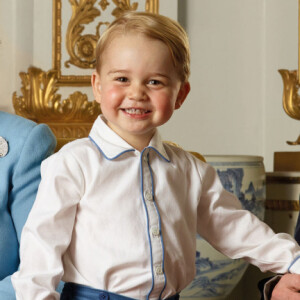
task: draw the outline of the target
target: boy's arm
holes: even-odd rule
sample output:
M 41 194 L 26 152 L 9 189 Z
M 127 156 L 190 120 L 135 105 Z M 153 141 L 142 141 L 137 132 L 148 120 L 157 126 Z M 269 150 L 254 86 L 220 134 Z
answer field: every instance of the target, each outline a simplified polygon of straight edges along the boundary
M 56 141 L 54 136 L 47 126 L 43 125 L 38 125 L 32 128 L 25 140 L 24 144 L 20 145 L 18 161 L 15 165 L 14 171 L 12 177 L 12 188 L 9 193 L 8 198 L 8 203 L 9 209 L 14 226 L 18 243 L 20 240 L 21 232 L 28 215 L 36 196 L 36 194 L 40 180 L 40 168 L 41 162 L 53 152 L 56 145 Z M 0 298 L 8 300 L 15 299 L 15 293 L 11 281 L 11 276 L 8 276 L 0 281 Z
M 24 227 L 21 240 L 20 251 L 21 262 L 19 271 L 12 276 L 12 282 L 16 292 L 17 299 L 33 299 L 37 300 L 51 297 L 51 299 L 59 299 L 59 295 L 55 290 L 63 274 L 62 256 L 70 243 L 76 213 L 77 205 L 81 196 L 81 189 L 83 185 L 81 178 L 81 172 L 75 160 L 69 155 L 67 160 L 59 153 L 53 155 L 42 163 L 41 173 L 42 179 L 35 202 Z
M 261 271 L 271 271 L 277 273 L 285 273 L 289 270 L 294 273 L 300 273 L 299 260 L 295 260 L 300 256 L 300 249 L 296 241 L 290 235 L 282 233 L 276 235 L 269 226 L 262 222 L 250 212 L 241 208 L 240 202 L 236 197 L 225 190 L 222 185 L 215 170 L 211 166 L 207 165 L 199 169 L 202 179 L 202 192 L 198 206 L 198 233 L 218 250 L 232 259 L 243 258 L 261 269 Z

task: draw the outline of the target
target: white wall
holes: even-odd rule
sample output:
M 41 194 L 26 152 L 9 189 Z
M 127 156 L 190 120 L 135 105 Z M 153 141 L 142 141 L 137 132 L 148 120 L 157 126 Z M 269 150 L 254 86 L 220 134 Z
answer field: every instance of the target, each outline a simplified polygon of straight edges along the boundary
M 264 97 L 265 105 L 264 119 L 265 125 L 265 139 L 264 156 L 269 159 L 274 151 L 300 151 L 300 146 L 290 146 L 286 144 L 286 140 L 295 141 L 300 133 L 300 122 L 289 117 L 284 111 L 282 105 L 283 84 L 280 75 L 277 70 L 282 69 L 294 70 L 298 69 L 298 0 L 292 0 L 286 1 L 284 0 L 268 0 L 266 3 L 266 51 L 264 60 L 265 70 L 265 93 Z
M 282 106 L 282 98 L 283 86 L 281 78 L 277 70 L 281 68 L 298 69 L 297 0 L 179 0 L 179 19 L 186 28 L 190 37 L 192 56 L 191 80 L 192 90 L 186 102 L 169 123 L 161 128 L 164 139 L 176 141 L 188 150 L 196 150 L 206 154 L 242 154 L 259 155 L 264 157 L 267 172 L 273 169 L 273 151 L 299 151 L 299 146 L 294 147 L 286 145 L 286 140 L 295 140 L 299 133 L 299 122 L 288 117 L 284 112 Z M 51 30 L 49 14 L 52 8 L 51 1 L 27 0 L 0 1 L 0 87 L 1 91 L 0 109 L 12 112 L 11 96 L 13 91 L 20 90 L 21 84 L 18 73 L 26 70 L 32 64 L 45 70 L 51 68 Z M 165 5 L 166 0 L 160 0 L 164 11 L 169 5 Z M 177 1 L 167 0 L 175 6 Z M 172 8 L 173 15 L 176 9 Z
M 12 101 L 12 94 L 16 89 L 20 89 L 20 82 L 18 74 L 21 70 L 27 70 L 27 67 L 33 63 L 33 37 L 32 33 L 33 29 L 33 9 L 32 0 L 11 0 L 9 1 L 1 1 L 0 4 L 0 79 L 0 110 L 11 112 L 13 112 Z
M 263 2 L 259 0 L 244 1 L 234 0 L 200 0 L 187 0 L 187 13 L 186 28 L 190 37 L 192 57 L 191 73 L 191 93 L 188 100 L 177 114 L 173 124 L 167 128 L 168 132 L 173 127 L 178 129 L 171 135 L 174 140 L 178 134 L 177 142 L 190 149 L 195 149 L 206 154 L 262 154 L 263 126 L 262 96 L 263 84 L 263 50 L 262 46 L 264 21 L 263 16 Z
M 242 154 L 259 155 L 264 157 L 267 171 L 273 171 L 273 151 L 299 151 L 299 146 L 292 147 L 286 144 L 286 140 L 295 140 L 299 133 L 299 122 L 287 116 L 282 107 L 282 99 L 283 87 L 281 77 L 277 70 L 281 68 L 297 69 L 298 47 L 297 24 L 297 0 L 225 0 L 187 0 L 179 3 L 185 8 L 179 10 L 185 14 L 179 18 L 185 26 L 190 37 L 192 56 L 192 69 L 191 80 L 192 90 L 188 100 L 170 123 L 163 130 L 165 136 L 169 135 L 171 140 L 176 140 L 187 149 L 197 150 L 205 154 Z

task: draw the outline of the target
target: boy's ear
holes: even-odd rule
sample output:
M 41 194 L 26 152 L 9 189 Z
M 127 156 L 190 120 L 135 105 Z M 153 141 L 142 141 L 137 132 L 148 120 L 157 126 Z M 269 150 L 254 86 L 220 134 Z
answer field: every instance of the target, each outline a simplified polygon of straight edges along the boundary
M 182 83 L 180 89 L 178 93 L 177 99 L 175 105 L 175 109 L 179 109 L 185 100 L 190 91 L 190 86 L 189 82 L 184 82 L 186 83 Z
M 100 77 L 98 73 L 99 72 L 94 71 L 92 74 L 91 78 L 91 82 L 93 90 L 94 97 L 97 102 L 101 104 L 101 88 Z

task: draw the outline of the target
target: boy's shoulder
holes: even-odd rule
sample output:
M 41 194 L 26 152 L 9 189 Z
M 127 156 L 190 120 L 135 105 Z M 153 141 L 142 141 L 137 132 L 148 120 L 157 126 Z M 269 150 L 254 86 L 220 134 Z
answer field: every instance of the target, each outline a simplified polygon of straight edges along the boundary
M 97 152 L 95 148 L 90 141 L 89 137 L 77 139 L 64 145 L 60 150 L 49 157 L 43 161 L 42 165 L 42 169 L 46 169 L 50 166 L 55 168 L 60 165 L 70 166 L 72 168 L 78 168 L 83 169 L 87 168 L 92 165 L 97 156 Z
M 75 153 L 85 151 L 89 148 L 91 147 L 91 142 L 89 138 L 87 137 L 83 137 L 85 138 L 80 138 L 70 142 L 66 143 L 59 151 L 59 153 L 71 153 L 69 152 Z
M 82 161 L 86 160 L 88 156 L 95 152 L 95 148 L 88 137 L 84 137 L 86 138 L 80 138 L 73 141 L 69 142 L 62 147 L 59 151 L 52 155 L 53 156 L 60 160 L 73 160 Z

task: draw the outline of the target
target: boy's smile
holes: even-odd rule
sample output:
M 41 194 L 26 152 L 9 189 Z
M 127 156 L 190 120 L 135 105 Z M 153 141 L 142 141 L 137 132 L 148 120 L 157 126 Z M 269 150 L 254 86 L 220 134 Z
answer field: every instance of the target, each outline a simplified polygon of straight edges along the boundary
M 182 84 L 177 71 L 173 63 L 171 55 L 167 46 L 161 41 L 149 38 L 141 34 L 128 33 L 116 35 L 109 43 L 102 56 L 100 74 L 94 72 L 92 78 L 93 89 L 96 100 L 100 103 L 102 112 L 107 121 L 108 126 L 110 127 L 125 140 L 135 148 L 141 150 L 147 146 L 155 131 L 155 128 L 163 124 L 169 120 L 172 115 L 174 110 L 180 107 L 189 91 L 189 83 Z

